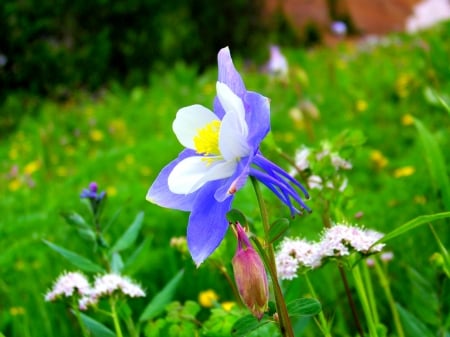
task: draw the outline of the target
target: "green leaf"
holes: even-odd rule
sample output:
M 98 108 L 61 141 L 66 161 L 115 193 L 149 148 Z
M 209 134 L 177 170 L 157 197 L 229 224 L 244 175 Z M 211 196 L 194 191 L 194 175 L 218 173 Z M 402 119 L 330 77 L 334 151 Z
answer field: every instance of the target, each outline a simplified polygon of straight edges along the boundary
M 79 313 L 81 319 L 85 325 L 87 329 L 91 332 L 94 337 L 116 337 L 116 334 L 104 325 L 96 320 L 82 313 Z
M 373 245 L 380 243 L 385 242 L 405 233 L 419 226 L 433 221 L 450 217 L 450 212 L 444 212 L 428 215 L 423 215 L 416 218 L 410 221 L 395 229 L 389 233 L 384 236 Z
M 281 219 L 276 220 L 270 227 L 268 235 L 269 239 L 269 243 L 273 243 L 274 242 L 278 239 L 288 230 L 289 226 L 289 220 L 285 218 L 281 218 Z
M 65 219 L 68 224 L 76 227 L 87 228 L 89 228 L 89 225 L 81 215 L 75 212 L 61 212 L 61 216 Z
M 436 335 L 430 331 L 424 324 L 411 313 L 397 303 L 396 305 L 399 313 L 406 336 L 411 337 L 432 337 Z
M 243 227 L 247 226 L 247 221 L 245 215 L 240 211 L 236 209 L 231 209 L 226 215 L 228 222 L 233 224 L 240 223 Z
M 112 255 L 111 262 L 111 268 L 114 273 L 121 274 L 122 269 L 123 271 L 124 264 L 122 258 L 120 254 L 116 252 L 115 251 Z
M 152 239 L 152 238 L 147 236 L 144 240 L 131 254 L 124 262 L 124 266 L 123 269 L 128 274 L 133 274 L 133 270 L 139 269 L 140 263 L 137 262 L 145 263 L 143 258 L 139 259 L 142 255 L 143 253 L 147 252 L 150 246 Z
M 151 319 L 155 317 L 164 311 L 165 306 L 170 302 L 174 294 L 176 289 L 182 278 L 184 271 L 180 270 L 172 279 L 150 302 L 144 310 L 139 319 L 139 321 L 143 321 Z
M 245 336 L 253 331 L 270 322 L 267 318 L 263 318 L 260 322 L 254 316 L 250 315 L 241 318 L 236 321 L 231 331 L 231 336 L 236 337 L 241 337 Z
M 320 302 L 315 299 L 311 298 L 301 298 L 293 301 L 287 304 L 287 308 L 289 316 L 296 317 L 301 316 L 303 317 L 308 316 L 312 316 L 318 314 L 321 310 L 321 306 Z
M 133 245 L 136 240 L 140 230 L 143 223 L 144 216 L 144 212 L 139 212 L 133 222 L 130 226 L 125 232 L 117 241 L 113 247 L 111 248 L 111 252 L 118 252 L 126 249 Z
M 426 161 L 432 184 L 437 192 L 440 191 L 443 204 L 445 209 L 450 209 L 450 183 L 443 155 L 436 140 L 430 132 L 418 119 L 414 119 L 414 122 L 419 134 L 423 148 L 425 163 Z
M 98 265 L 86 258 L 74 252 L 68 250 L 50 242 L 45 240 L 42 241 L 52 249 L 61 255 L 74 265 L 80 269 L 87 272 L 95 272 L 99 273 L 104 272 L 104 269 Z

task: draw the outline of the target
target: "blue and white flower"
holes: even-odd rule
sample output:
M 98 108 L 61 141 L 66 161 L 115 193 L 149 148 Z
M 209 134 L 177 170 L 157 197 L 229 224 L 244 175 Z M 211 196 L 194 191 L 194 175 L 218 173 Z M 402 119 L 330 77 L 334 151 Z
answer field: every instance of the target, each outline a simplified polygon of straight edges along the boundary
M 228 228 L 226 214 L 230 209 L 234 194 L 243 186 L 249 176 L 254 176 L 272 190 L 290 209 L 292 215 L 298 214 L 302 208 L 308 209 L 302 200 L 294 186 L 300 189 L 307 196 L 303 187 L 285 171 L 262 156 L 258 146 L 270 130 L 270 111 L 269 100 L 258 93 L 247 91 L 240 75 L 235 68 L 228 48 L 222 48 L 218 55 L 219 76 L 216 85 L 217 95 L 214 102 L 214 112 L 200 105 L 192 105 L 179 110 L 173 123 L 173 130 L 178 140 L 185 148 L 176 159 L 164 167 L 147 193 L 147 200 L 164 207 L 182 210 L 191 212 L 187 232 L 188 247 L 194 261 L 199 265 L 215 250 L 222 240 Z M 296 209 L 294 202 L 301 206 Z

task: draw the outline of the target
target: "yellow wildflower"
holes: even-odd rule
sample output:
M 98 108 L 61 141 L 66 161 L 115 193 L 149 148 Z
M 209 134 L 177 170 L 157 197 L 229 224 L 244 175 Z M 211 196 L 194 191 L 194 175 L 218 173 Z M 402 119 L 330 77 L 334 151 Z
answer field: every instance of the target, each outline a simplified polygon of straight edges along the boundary
M 368 103 L 364 100 L 360 99 L 356 101 L 356 103 L 355 107 L 358 112 L 362 112 L 366 111 L 368 107 Z
M 394 177 L 397 178 L 405 177 L 410 176 L 415 173 L 415 168 L 412 166 L 406 166 L 396 169 L 394 172 Z
M 231 301 L 225 301 L 227 302 L 222 302 L 221 305 L 224 310 L 228 312 L 234 307 L 236 303 Z
M 29 162 L 24 168 L 24 172 L 29 175 L 31 175 L 35 172 L 40 168 L 40 161 L 38 160 L 34 160 L 36 161 Z
M 401 121 L 402 125 L 407 126 L 409 126 L 413 124 L 414 123 L 414 119 L 412 115 L 408 114 L 404 114 L 402 117 Z
M 97 129 L 94 129 L 90 131 L 90 134 L 89 134 L 92 141 L 99 142 L 103 140 L 104 136 L 104 135 L 102 131 Z
M 10 314 L 13 316 L 24 315 L 25 313 L 25 309 L 23 307 L 17 306 L 19 307 L 11 307 L 9 310 Z
M 373 163 L 374 163 L 376 167 L 381 169 L 381 168 L 385 167 L 388 163 L 388 159 L 383 155 L 381 151 L 377 150 L 372 150 L 370 154 L 370 158 Z
M 20 188 L 22 184 L 20 180 L 18 179 L 14 179 L 10 181 L 8 185 L 8 189 L 11 191 L 15 191 L 19 189 Z
M 218 299 L 219 298 L 216 292 L 213 291 L 215 290 L 210 289 L 200 292 L 199 297 L 198 295 L 198 300 L 201 306 L 208 308 L 212 307 L 214 304 Z

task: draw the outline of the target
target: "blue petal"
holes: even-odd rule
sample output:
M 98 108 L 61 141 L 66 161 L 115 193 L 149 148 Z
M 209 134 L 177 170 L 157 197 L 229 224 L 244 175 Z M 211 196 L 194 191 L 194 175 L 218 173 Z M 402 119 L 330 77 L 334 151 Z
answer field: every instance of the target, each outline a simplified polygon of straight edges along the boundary
M 253 92 L 247 92 L 243 99 L 246 112 L 246 121 L 248 125 L 249 133 L 247 138 L 248 144 L 252 147 L 256 149 L 267 134 L 270 130 L 270 108 L 269 99 L 257 93 Z
M 242 99 L 246 93 L 246 89 L 243 81 L 240 75 L 235 68 L 231 57 L 229 48 L 225 47 L 220 50 L 218 54 L 218 81 L 224 83 L 238 96 Z
M 214 195 L 215 199 L 220 202 L 224 200 L 229 197 L 243 187 L 247 180 L 249 173 L 251 163 L 253 159 L 253 155 L 252 155 L 245 158 L 241 158 L 236 169 L 235 173 L 229 178 L 223 181 L 220 186 L 216 191 Z
M 146 198 L 149 201 L 163 207 L 177 209 L 185 211 L 191 211 L 193 207 L 193 204 L 198 192 L 185 195 L 172 193 L 169 189 L 168 184 L 168 176 L 176 165 L 182 160 L 191 156 L 196 155 L 195 151 L 187 149 L 180 153 L 178 157 L 163 168 L 148 191 Z
M 229 197 L 222 202 L 217 202 L 214 197 L 214 193 L 223 181 L 215 181 L 209 183 L 202 188 L 198 194 L 193 206 L 189 220 L 189 224 L 187 230 L 187 242 L 192 258 L 198 267 L 219 245 L 223 239 L 228 228 L 228 222 L 226 218 L 226 213 L 230 210 L 233 197 Z

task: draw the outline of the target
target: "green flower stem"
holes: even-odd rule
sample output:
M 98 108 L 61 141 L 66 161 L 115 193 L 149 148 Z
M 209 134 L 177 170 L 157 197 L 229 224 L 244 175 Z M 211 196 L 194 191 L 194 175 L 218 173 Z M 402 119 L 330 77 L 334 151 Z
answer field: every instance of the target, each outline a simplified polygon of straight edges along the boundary
M 360 269 L 358 264 L 353 267 L 352 271 L 355 283 L 356 290 L 358 294 L 367 322 L 370 337 L 378 337 L 376 326 L 374 321 L 366 291 L 364 285 L 362 278 Z
M 373 318 L 375 325 L 378 325 L 380 321 L 379 322 L 379 317 L 374 294 L 372 282 L 367 264 L 363 262 L 362 267 L 362 274 L 364 283 L 366 286 L 369 303 L 373 317 Z
M 377 260 L 375 260 L 375 269 L 377 273 L 381 286 L 384 291 L 386 297 L 392 314 L 394 323 L 398 337 L 405 337 L 403 329 L 399 316 L 395 303 L 393 296 L 391 292 L 389 281 L 385 273 Z
M 86 327 L 82 319 L 81 318 L 80 311 L 78 305 L 78 301 L 76 297 L 77 296 L 72 296 L 72 305 L 73 311 L 75 315 L 80 326 L 80 327 L 82 334 L 83 337 L 88 337 L 89 335 Z
M 319 327 L 325 337 L 332 337 L 329 324 L 326 320 L 326 319 L 322 309 L 318 314 L 319 316 Z M 318 298 L 318 297 L 312 284 L 306 272 L 304 275 L 308 287 L 311 294 L 314 298 Z
M 116 300 L 112 297 L 111 296 L 109 303 L 110 301 L 111 311 L 111 316 L 113 320 L 115 330 L 116 334 L 117 337 L 123 337 L 123 336 L 120 325 L 119 319 L 116 308 Z
M 291 324 L 286 305 L 282 291 L 279 283 L 276 269 L 275 256 L 273 244 L 269 242 L 269 231 L 270 227 L 267 209 L 257 180 L 253 176 L 251 179 L 256 195 L 261 215 L 261 219 L 264 229 L 267 253 L 267 267 L 272 280 L 277 311 L 278 315 L 281 334 L 286 337 L 294 337 L 293 329 Z

